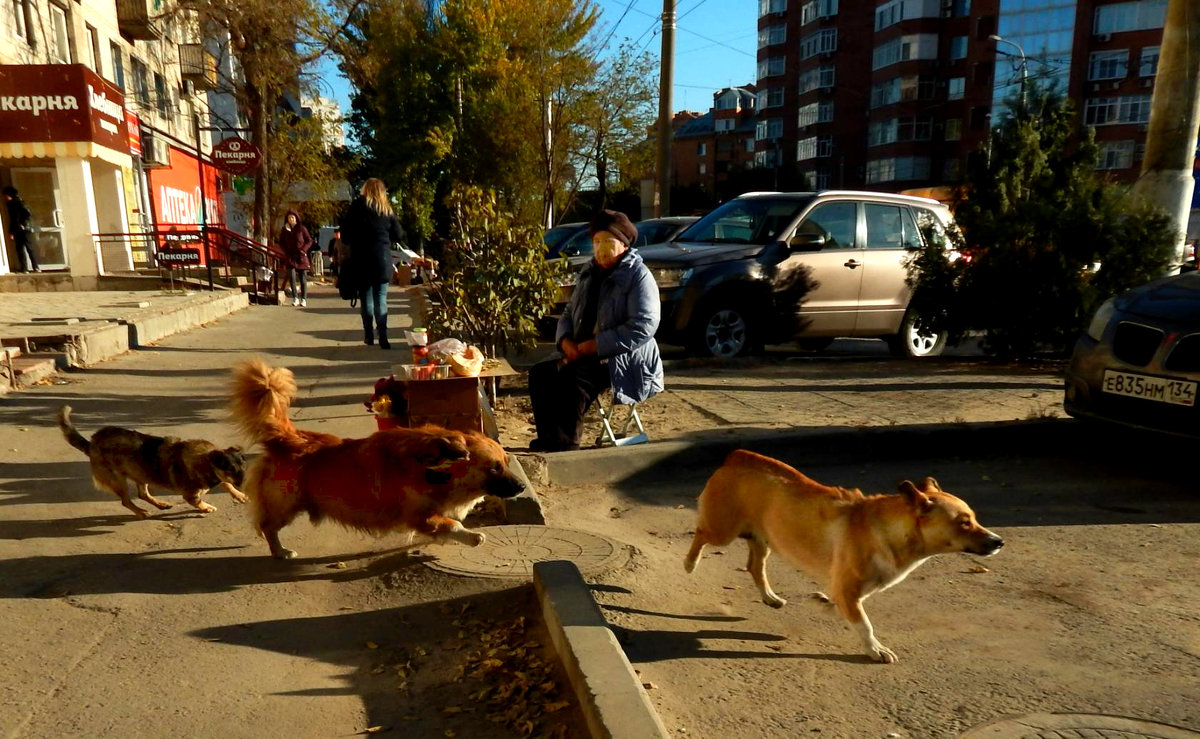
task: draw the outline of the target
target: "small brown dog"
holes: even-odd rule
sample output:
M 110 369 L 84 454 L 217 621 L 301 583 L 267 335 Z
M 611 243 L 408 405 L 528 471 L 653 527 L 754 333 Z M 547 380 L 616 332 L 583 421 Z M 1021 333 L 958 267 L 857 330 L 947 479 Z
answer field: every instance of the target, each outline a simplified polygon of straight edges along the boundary
M 880 662 L 895 663 L 896 654 L 878 642 L 861 603 L 869 596 L 897 584 L 932 555 L 962 551 L 988 557 L 1003 547 L 1003 539 L 979 525 L 967 503 L 941 490 L 935 480 L 926 477 L 919 487 L 908 481 L 899 484 L 899 494 L 865 496 L 860 490 L 823 486 L 777 460 L 743 450 L 734 451 L 709 480 L 699 498 L 699 517 L 692 545 L 685 559 L 685 570 L 692 573 L 705 545 L 725 546 L 738 536 L 749 541 L 748 571 L 759 588 L 764 603 L 777 608 L 787 603 L 773 592 L 766 577 L 765 562 L 774 548 L 789 562 L 828 589 L 814 597 L 832 604 L 861 637 L 868 655 Z
M 67 441 L 89 457 L 94 484 L 98 489 L 107 490 L 118 496 L 124 505 L 142 520 L 150 514 L 130 499 L 127 480 L 133 480 L 138 487 L 138 497 L 159 509 L 169 509 L 172 505 L 154 497 L 150 492 L 151 485 L 182 495 L 187 502 L 202 512 L 216 512 L 216 508 L 200 499 L 208 490 L 218 485 L 227 491 L 236 502 L 245 503 L 247 498 L 236 488 L 242 484 L 245 458 L 239 447 L 220 449 L 205 440 L 184 440 L 174 437 L 158 437 L 127 429 L 111 426 L 102 428 L 93 435 L 90 441 L 77 431 L 70 419 L 71 408 L 63 405 L 58 414 L 59 426 Z
M 507 455 L 498 443 L 477 433 L 466 434 L 432 426 L 379 431 L 364 439 L 345 439 L 332 435 L 296 429 L 287 414 L 297 389 L 291 370 L 270 367 L 257 358 L 234 368 L 233 410 L 235 419 L 251 439 L 262 444 L 266 452 L 247 473 L 246 489 L 252 501 L 255 523 L 276 558 L 294 558 L 297 553 L 282 546 L 277 533 L 303 511 L 316 524 L 327 517 L 347 527 L 374 534 L 408 531 L 476 546 L 484 542 L 484 534 L 465 529 L 460 521 L 488 494 L 508 498 L 524 490 L 524 483 L 509 470 Z

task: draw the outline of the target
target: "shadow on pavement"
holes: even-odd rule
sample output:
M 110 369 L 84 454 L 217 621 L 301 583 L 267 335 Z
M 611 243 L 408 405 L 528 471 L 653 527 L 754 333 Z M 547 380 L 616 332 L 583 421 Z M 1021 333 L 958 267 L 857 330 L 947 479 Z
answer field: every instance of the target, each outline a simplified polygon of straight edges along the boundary
M 396 608 L 363 610 L 332 615 L 237 624 L 194 631 L 190 636 L 242 648 L 291 655 L 344 668 L 341 687 L 308 689 L 284 682 L 260 685 L 264 693 L 301 698 L 324 695 L 361 696 L 366 713 L 366 726 L 380 726 L 410 737 L 456 736 L 462 739 L 504 739 L 523 735 L 489 719 L 492 713 L 520 713 L 528 695 L 536 695 L 542 678 L 531 672 L 532 686 L 517 685 L 524 675 L 500 673 L 504 683 L 497 690 L 510 696 L 503 700 L 481 698 L 495 677 L 476 675 L 479 653 L 489 649 L 501 659 L 510 654 L 494 629 L 522 618 L 528 625 L 528 642 L 517 646 L 552 664 L 554 660 L 542 652 L 548 641 L 540 626 L 541 617 L 531 585 L 524 585 L 503 590 Z M 586 734 L 578 708 L 533 716 L 540 736 L 581 736 Z M 557 670 L 554 696 L 542 700 L 561 699 L 576 703 L 565 678 Z M 327 728 L 329 735 L 363 734 L 362 727 Z M 561 735 L 551 730 L 560 723 L 567 730 Z
M 0 598 L 53 598 L 66 596 L 129 593 L 176 595 L 225 592 L 252 585 L 309 581 L 349 582 L 379 575 L 384 568 L 390 571 L 416 566 L 430 558 L 425 555 L 386 556 L 386 566 L 374 561 L 365 568 L 330 569 L 327 565 L 368 557 L 378 557 L 378 552 L 281 561 L 271 558 L 260 541 L 242 546 L 165 550 L 137 553 L 98 553 L 57 556 L 37 556 L 0 560 Z M 239 556 L 211 555 L 228 550 L 247 552 Z
M 649 459 L 613 486 L 617 491 L 642 503 L 664 506 L 685 505 L 692 508 L 707 479 L 728 453 L 740 447 L 779 459 L 821 482 L 862 488 L 867 493 L 893 492 L 900 479 L 935 475 L 944 489 L 964 497 L 988 526 L 1028 526 L 1200 522 L 1200 485 L 1191 462 L 1197 441 L 1063 419 L 1040 421 L 891 428 L 849 429 L 828 433 L 784 431 L 747 438 L 707 439 Z
M 865 655 L 819 654 L 791 653 L 782 651 L 763 651 L 759 648 L 734 649 L 730 648 L 712 648 L 710 643 L 715 640 L 729 641 L 776 642 L 786 641 L 787 637 L 770 633 L 700 629 L 687 631 L 641 630 L 612 626 L 631 663 L 642 663 L 691 658 L 710 659 L 805 659 L 870 664 L 871 660 Z M 710 645 L 702 644 L 705 639 Z

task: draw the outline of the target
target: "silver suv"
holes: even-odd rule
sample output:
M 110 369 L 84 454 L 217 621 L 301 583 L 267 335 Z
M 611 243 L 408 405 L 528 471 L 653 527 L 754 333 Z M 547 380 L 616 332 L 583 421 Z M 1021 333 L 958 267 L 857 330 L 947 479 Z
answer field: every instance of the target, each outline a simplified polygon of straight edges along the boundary
M 797 339 L 804 348 L 820 349 L 837 337 L 882 337 L 897 356 L 919 357 L 939 355 L 945 346 L 945 335 L 919 332 L 915 313 L 909 310 L 910 290 L 906 282 L 908 257 L 930 239 L 949 249 L 946 233 L 953 221 L 947 206 L 927 198 L 860 191 L 826 191 L 818 193 L 749 193 L 719 206 L 666 244 L 644 247 L 638 250 L 659 284 L 663 316 L 657 336 L 661 341 L 686 345 L 700 353 L 724 358 L 743 354 L 769 343 Z

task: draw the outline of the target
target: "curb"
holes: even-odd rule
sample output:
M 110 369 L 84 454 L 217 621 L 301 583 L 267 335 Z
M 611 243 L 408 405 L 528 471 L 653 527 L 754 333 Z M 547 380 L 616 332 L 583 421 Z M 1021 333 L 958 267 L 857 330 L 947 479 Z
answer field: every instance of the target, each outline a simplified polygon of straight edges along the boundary
M 593 739 L 664 739 L 669 736 L 626 656 L 604 618 L 578 568 L 570 561 L 558 560 L 534 564 L 534 585 L 546 624 L 559 657 L 565 668 Z
M 507 524 L 545 525 L 546 519 L 539 499 L 536 490 L 519 461 L 514 455 L 509 455 L 509 468 L 525 485 L 524 491 L 518 495 L 504 500 L 505 520 Z
M 854 463 L 874 459 L 894 459 L 935 454 L 952 458 L 959 448 L 993 449 L 1000 453 L 1067 445 L 1072 442 L 1072 435 L 1081 436 L 1082 425 L 1073 419 L 987 422 L 940 425 L 912 425 L 889 427 L 790 429 L 774 432 L 731 433 L 723 438 L 686 441 L 660 441 L 628 447 L 610 447 L 540 455 L 546 466 L 547 478 L 553 485 L 612 484 L 646 473 L 659 473 L 677 477 L 691 470 L 709 474 L 732 450 L 746 449 L 779 459 L 795 466 L 838 463 Z

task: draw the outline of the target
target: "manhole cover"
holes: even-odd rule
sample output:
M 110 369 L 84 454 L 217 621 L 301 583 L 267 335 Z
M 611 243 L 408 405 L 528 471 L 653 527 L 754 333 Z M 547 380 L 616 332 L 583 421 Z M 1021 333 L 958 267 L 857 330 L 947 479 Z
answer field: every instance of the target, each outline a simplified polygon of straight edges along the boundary
M 1093 714 L 1033 714 L 1004 719 L 968 730 L 959 739 L 1072 739 L 1088 737 L 1103 737 L 1107 739 L 1196 739 L 1200 733 L 1186 729 L 1158 723 L 1122 717 Z
M 597 574 L 615 567 L 622 562 L 626 555 L 623 545 L 602 536 L 581 531 L 553 527 L 526 525 L 484 526 L 475 530 L 487 535 L 484 543 L 477 547 L 450 544 L 425 550 L 438 558 L 425 563 L 430 567 L 448 573 L 465 576 L 503 578 L 532 578 L 534 563 L 549 560 L 568 560 L 576 564 L 584 575 Z

